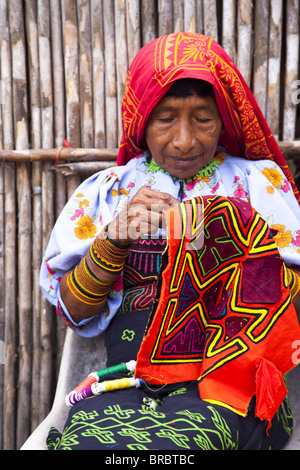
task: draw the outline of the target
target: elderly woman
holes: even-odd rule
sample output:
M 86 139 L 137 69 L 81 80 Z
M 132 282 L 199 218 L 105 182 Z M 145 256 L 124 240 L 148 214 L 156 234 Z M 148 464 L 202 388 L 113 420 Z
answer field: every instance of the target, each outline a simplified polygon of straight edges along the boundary
M 124 361 L 137 360 L 135 377 L 143 379 L 143 387 L 110 392 L 81 401 L 72 407 L 63 434 L 52 428 L 47 443 L 52 449 L 166 449 L 170 450 L 221 449 L 280 449 L 291 435 L 292 421 L 283 377 L 294 365 L 291 359 L 291 343 L 300 337 L 294 305 L 298 302 L 300 256 L 298 250 L 300 231 L 299 195 L 283 157 L 249 89 L 234 64 L 218 44 L 209 37 L 187 33 L 166 35 L 151 42 L 138 53 L 129 70 L 122 108 L 123 133 L 116 167 L 100 172 L 83 182 L 65 207 L 54 228 L 41 269 L 40 285 L 48 300 L 56 306 L 59 315 L 82 336 L 91 337 L 106 331 L 107 365 L 112 366 Z M 108 379 L 125 376 L 116 374 Z

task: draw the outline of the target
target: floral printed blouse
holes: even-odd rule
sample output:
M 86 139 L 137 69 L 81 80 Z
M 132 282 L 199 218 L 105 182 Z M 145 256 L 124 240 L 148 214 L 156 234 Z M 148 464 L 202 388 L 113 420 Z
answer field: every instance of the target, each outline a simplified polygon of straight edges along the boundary
M 65 206 L 54 227 L 42 264 L 40 274 L 40 286 L 47 299 L 54 305 L 59 308 L 58 313 L 62 314 L 69 324 L 76 328 L 78 334 L 89 337 L 98 335 L 106 329 L 122 303 L 122 275 L 113 285 L 108 298 L 106 311 L 92 318 L 83 321 L 78 324 L 74 324 L 60 296 L 59 287 L 60 280 L 64 273 L 76 265 L 86 253 L 97 233 L 118 214 L 141 187 L 147 187 L 154 190 L 167 192 L 176 198 L 183 201 L 200 195 L 234 196 L 250 202 L 253 207 L 259 212 L 276 234 L 274 238 L 281 256 L 287 265 L 300 265 L 300 207 L 288 182 L 281 170 L 274 162 L 267 160 L 250 161 L 242 158 L 230 156 L 221 148 L 214 157 L 215 164 L 212 171 L 199 174 L 193 179 L 181 182 L 160 169 L 149 165 L 149 153 L 145 152 L 125 165 L 104 170 L 95 174 L 81 184 Z

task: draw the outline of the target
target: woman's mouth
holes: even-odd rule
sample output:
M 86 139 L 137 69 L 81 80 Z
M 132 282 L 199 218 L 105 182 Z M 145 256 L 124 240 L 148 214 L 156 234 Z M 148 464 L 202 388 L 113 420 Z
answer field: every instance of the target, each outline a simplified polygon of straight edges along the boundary
M 186 157 L 188 156 L 183 157 L 171 156 L 169 157 L 176 162 L 181 163 L 190 163 L 195 161 L 201 158 L 197 155 L 195 156 Z

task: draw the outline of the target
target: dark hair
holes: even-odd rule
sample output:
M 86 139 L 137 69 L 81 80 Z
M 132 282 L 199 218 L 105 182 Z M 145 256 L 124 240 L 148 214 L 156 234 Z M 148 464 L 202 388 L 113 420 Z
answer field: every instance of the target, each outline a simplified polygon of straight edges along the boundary
M 192 78 L 185 78 L 176 80 L 164 96 L 166 97 L 169 96 L 177 98 L 182 98 L 190 96 L 194 93 L 203 98 L 210 96 L 215 97 L 213 87 L 210 83 L 200 79 Z

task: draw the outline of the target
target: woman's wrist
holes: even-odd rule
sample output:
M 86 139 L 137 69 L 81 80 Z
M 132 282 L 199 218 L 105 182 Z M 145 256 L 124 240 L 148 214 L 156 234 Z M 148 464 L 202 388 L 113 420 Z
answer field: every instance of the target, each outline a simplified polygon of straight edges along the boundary
M 100 312 L 104 307 L 113 282 L 117 279 L 123 269 L 127 257 L 129 252 L 129 246 L 118 247 L 116 243 L 107 236 L 106 237 L 104 229 L 100 235 L 95 238 L 86 255 L 77 266 L 64 275 L 61 282 L 62 286 L 62 296 L 70 314 L 74 321 L 79 322 L 84 318 L 88 318 Z M 84 308 L 81 307 L 84 303 Z
M 100 269 L 104 271 L 105 273 L 116 274 L 120 273 L 122 270 L 126 259 L 129 253 L 129 245 L 120 247 L 105 234 L 105 229 L 95 239 L 91 245 L 87 255 L 92 271 Z
M 102 233 L 105 238 L 118 248 L 123 249 L 128 249 L 130 243 L 128 243 L 127 239 L 123 239 L 119 237 L 116 237 L 116 233 L 115 232 L 112 228 L 111 224 L 107 224 L 104 228 Z

